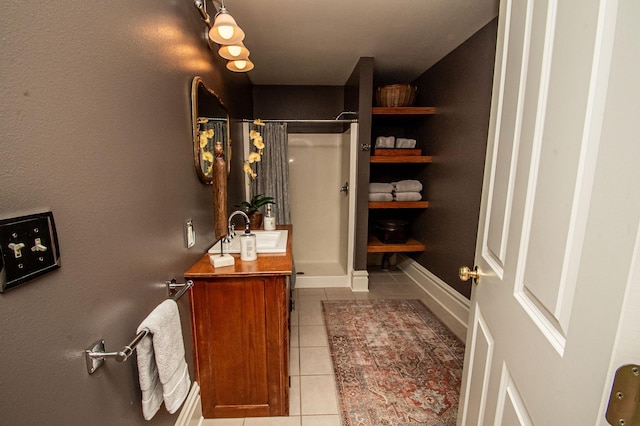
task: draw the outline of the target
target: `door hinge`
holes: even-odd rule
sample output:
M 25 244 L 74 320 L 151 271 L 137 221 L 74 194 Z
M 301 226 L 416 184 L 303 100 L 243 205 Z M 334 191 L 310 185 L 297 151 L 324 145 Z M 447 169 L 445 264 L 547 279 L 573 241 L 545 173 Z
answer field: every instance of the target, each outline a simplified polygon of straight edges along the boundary
M 606 419 L 609 424 L 617 426 L 630 426 L 640 424 L 640 365 L 630 364 L 619 367 L 616 372 L 606 414 Z

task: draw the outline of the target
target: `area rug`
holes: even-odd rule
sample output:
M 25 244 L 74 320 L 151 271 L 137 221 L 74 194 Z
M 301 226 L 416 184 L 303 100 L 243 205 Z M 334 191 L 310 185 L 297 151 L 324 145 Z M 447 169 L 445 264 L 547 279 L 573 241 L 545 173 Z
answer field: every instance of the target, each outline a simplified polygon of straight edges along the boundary
M 323 311 L 339 396 L 343 426 L 455 425 L 456 421 L 465 345 L 418 300 L 350 300 L 346 301 L 323 301 Z

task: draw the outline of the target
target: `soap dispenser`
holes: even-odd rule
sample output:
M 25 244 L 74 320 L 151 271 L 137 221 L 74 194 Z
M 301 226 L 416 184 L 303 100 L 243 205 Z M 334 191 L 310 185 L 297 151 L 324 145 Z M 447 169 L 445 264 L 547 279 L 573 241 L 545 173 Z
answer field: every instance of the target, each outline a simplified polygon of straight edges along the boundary
M 267 203 L 266 209 L 266 213 L 264 218 L 263 221 L 264 230 L 266 230 L 271 231 L 276 229 L 276 222 L 275 217 L 272 211 L 271 205 Z
M 242 261 L 253 261 L 257 259 L 256 238 L 255 234 L 251 233 L 249 228 L 249 224 L 247 224 L 244 233 L 240 237 L 240 243 L 241 255 L 240 257 Z

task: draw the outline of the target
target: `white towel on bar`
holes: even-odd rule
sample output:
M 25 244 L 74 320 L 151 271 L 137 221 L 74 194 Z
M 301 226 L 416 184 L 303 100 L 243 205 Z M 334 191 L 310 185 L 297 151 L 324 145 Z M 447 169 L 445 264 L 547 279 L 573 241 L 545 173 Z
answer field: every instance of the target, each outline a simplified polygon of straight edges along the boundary
M 424 188 L 421 182 L 417 180 L 401 180 L 403 181 L 394 182 L 393 184 L 395 192 L 419 192 Z
M 142 393 L 142 407 L 144 418 L 149 421 L 157 412 L 163 401 L 167 410 L 170 414 L 176 412 L 187 396 L 191 383 L 185 356 L 184 344 L 177 302 L 168 298 L 155 308 L 142 322 L 138 328 L 137 333 L 146 328 L 151 332 L 141 340 L 137 347 L 137 354 L 139 381 Z
M 419 192 L 400 192 L 394 194 L 394 200 L 397 201 L 419 201 L 423 198 Z
M 393 201 L 393 194 L 389 193 L 369 193 L 369 201 L 376 202 L 386 202 Z
M 371 182 L 369 185 L 369 192 L 372 193 L 390 193 L 394 190 L 394 186 L 392 184 L 388 183 L 383 183 Z

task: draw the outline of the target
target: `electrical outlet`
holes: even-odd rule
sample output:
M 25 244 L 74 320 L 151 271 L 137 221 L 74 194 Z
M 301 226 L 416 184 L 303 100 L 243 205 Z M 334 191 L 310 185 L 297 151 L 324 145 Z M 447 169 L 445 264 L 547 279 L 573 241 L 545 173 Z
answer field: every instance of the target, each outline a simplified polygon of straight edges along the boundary
M 25 216 L 0 220 L 0 292 L 4 292 L 28 281 L 60 267 L 60 257 L 57 237 L 52 211 Z

